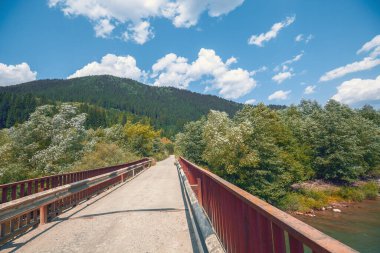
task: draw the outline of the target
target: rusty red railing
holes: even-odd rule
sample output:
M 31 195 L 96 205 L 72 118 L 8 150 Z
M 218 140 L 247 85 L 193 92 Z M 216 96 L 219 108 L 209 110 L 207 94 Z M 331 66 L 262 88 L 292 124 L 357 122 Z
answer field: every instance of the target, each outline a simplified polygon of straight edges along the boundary
M 262 200 L 254 196 L 208 171 L 203 169 L 181 157 L 180 156 L 179 162 L 187 177 L 190 185 L 197 185 L 197 198 L 208 216 L 215 230 L 223 244 L 227 252 L 232 253 L 250 252 L 267 253 L 283 253 L 287 252 L 296 253 L 306 252 L 321 253 L 333 252 L 335 253 L 356 252 L 355 250 L 328 236 L 308 225 Z
M 0 205 L 0 245 L 32 227 L 39 224 L 43 224 L 57 216 L 64 211 L 115 185 L 134 177 L 150 166 L 152 162 L 148 157 L 134 162 L 108 167 L 85 171 L 70 173 L 47 177 L 22 181 L 0 186 L 4 195 L 3 201 Z
M 1 195 L 0 204 L 39 192 L 43 191 L 67 184 L 79 181 L 85 179 L 97 176 L 103 174 L 118 170 L 118 169 L 129 166 L 146 161 L 148 161 L 148 157 L 140 160 L 128 163 L 118 165 L 114 166 L 106 167 L 83 171 L 61 174 L 26 180 L 0 185 L 0 189 Z

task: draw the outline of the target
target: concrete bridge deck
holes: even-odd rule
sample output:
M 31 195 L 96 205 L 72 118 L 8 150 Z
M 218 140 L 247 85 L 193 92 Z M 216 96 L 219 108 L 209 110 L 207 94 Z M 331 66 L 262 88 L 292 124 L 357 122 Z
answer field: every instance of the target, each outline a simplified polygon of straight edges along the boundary
M 174 156 L 158 163 L 131 181 L 111 189 L 88 201 L 83 203 L 61 215 L 53 221 L 22 236 L 3 246 L 1 252 L 117 252 L 197 252 L 189 219 L 190 215 L 186 207 L 182 193 L 177 171 L 174 165 Z

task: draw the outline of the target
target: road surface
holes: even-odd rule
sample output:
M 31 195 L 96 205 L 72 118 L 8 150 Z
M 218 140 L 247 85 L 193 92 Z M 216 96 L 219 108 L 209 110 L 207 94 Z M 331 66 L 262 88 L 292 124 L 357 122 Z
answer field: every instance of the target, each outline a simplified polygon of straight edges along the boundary
M 59 216 L 56 220 L 38 228 L 5 245 L 1 252 L 98 252 L 197 252 L 192 239 L 194 236 L 189 228 L 188 220 L 190 215 L 185 207 L 177 171 L 174 165 L 174 156 L 167 159 L 150 168 L 134 179 L 120 186 L 113 188 Z

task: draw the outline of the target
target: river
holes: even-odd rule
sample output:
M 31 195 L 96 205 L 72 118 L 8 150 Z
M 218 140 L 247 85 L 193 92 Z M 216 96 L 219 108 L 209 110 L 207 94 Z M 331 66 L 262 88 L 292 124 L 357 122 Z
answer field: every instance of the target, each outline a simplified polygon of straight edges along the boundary
M 362 202 L 354 204 L 346 208 L 341 208 L 342 213 L 335 213 L 330 210 L 322 211 L 316 213 L 317 217 L 295 216 L 299 219 L 338 240 L 363 253 L 380 253 L 380 197 L 376 200 L 366 200 Z

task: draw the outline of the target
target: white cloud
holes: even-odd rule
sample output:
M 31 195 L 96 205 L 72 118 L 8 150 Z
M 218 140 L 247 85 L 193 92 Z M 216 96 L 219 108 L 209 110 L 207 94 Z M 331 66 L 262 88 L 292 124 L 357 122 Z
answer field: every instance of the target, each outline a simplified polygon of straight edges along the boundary
M 253 45 L 260 46 L 258 47 L 263 47 L 264 42 L 270 41 L 272 39 L 276 38 L 279 32 L 284 28 L 292 24 L 295 20 L 295 16 L 290 16 L 292 17 L 287 17 L 284 21 L 277 23 L 274 24 L 269 31 L 265 33 L 261 33 L 260 35 L 253 35 L 249 38 L 248 43 L 248 44 Z
M 154 37 L 154 35 L 150 27 L 150 23 L 146 21 L 144 21 L 134 26 L 130 26 L 127 31 L 123 33 L 122 37 L 125 41 L 132 40 L 136 43 L 141 45 L 143 44 Z
M 365 43 L 357 52 L 357 54 L 365 53 L 369 53 L 369 56 L 364 58 L 363 60 L 354 62 L 338 68 L 332 70 L 326 73 L 320 77 L 320 82 L 332 80 L 346 75 L 352 73 L 371 69 L 379 65 L 380 65 L 380 59 L 375 58 L 380 55 L 380 35 L 376 35 L 371 41 Z
M 237 63 L 237 59 L 234 57 L 229 58 L 226 62 L 226 66 L 227 64 L 228 66 L 233 64 L 236 63 Z
M 370 56 L 373 58 L 380 56 L 380 46 L 376 47 L 371 53 Z
M 230 0 L 226 1 L 204 0 L 177 0 L 173 2 L 167 1 L 163 8 L 164 16 L 172 20 L 174 26 L 179 27 L 190 27 L 196 25 L 200 16 L 203 12 L 207 11 L 209 16 L 214 17 L 218 17 L 228 13 L 233 10 L 244 2 L 244 0 Z
M 300 60 L 303 56 L 304 53 L 302 51 L 301 53 L 293 57 L 293 58 L 282 63 L 282 65 L 289 65 Z
M 380 59 L 375 59 L 371 57 L 367 57 L 362 60 L 349 64 L 348 64 L 342 67 L 337 68 L 330 71 L 321 76 L 320 79 L 321 82 L 325 81 L 329 81 L 346 75 L 352 73 L 370 69 L 378 65 L 380 65 Z
M 258 73 L 264 72 L 268 70 L 269 69 L 265 66 L 263 66 L 258 69 L 251 71 L 250 74 L 252 76 L 256 75 Z
M 212 88 L 219 90 L 219 93 L 222 97 L 230 99 L 235 99 L 247 94 L 256 86 L 256 81 L 250 77 L 249 72 L 240 68 L 237 69 L 227 70 L 221 73 L 216 73 L 215 78 L 212 82 L 213 83 Z
M 105 1 L 101 0 L 49 0 L 47 5 L 51 8 L 56 7 L 60 8 L 66 16 L 83 16 L 89 19 L 94 25 L 95 32 L 97 37 L 105 37 L 110 36 L 115 27 L 128 27 L 122 33 L 121 37 L 125 40 L 127 38 L 137 43 L 142 44 L 154 37 L 151 32 L 149 20 L 156 18 L 164 18 L 168 19 L 177 27 L 190 27 L 196 25 L 202 13 L 207 12 L 210 17 L 218 17 L 227 14 L 242 4 L 244 0 L 230 0 L 226 1 L 206 0 L 142 0 L 129 0 L 125 1 L 115 0 L 109 0 Z
M 282 71 L 281 72 L 283 73 L 279 73 L 275 75 L 272 79 L 280 83 L 286 79 L 291 78 L 293 75 L 294 77 L 293 68 L 292 68 L 288 66 L 298 61 L 303 57 L 304 53 L 303 50 L 301 53 L 295 56 L 291 59 L 287 60 L 274 68 L 273 70 L 276 72 Z
M 256 99 L 248 99 L 250 100 L 246 100 L 245 103 L 246 104 L 254 104 L 256 101 Z
M 314 40 L 314 36 L 311 34 L 309 35 L 308 36 L 305 40 L 305 43 L 307 43 L 311 41 L 313 38 Z
M 188 73 L 191 66 L 188 62 L 188 59 L 183 57 L 179 57 L 175 54 L 171 53 L 158 60 L 152 67 L 152 73 L 151 77 L 155 78 L 154 85 L 159 86 L 171 86 L 183 89 L 187 88 L 190 82 L 191 82 L 195 79 Z
M 279 84 L 286 80 L 287 79 L 289 79 L 294 75 L 290 72 L 281 72 L 277 74 L 272 77 L 272 80 L 278 83 Z
M 102 75 L 106 74 L 126 78 L 130 78 L 136 80 L 144 81 L 146 73 L 138 68 L 136 64 L 136 60 L 131 56 L 118 56 L 111 54 L 107 54 L 102 58 L 100 63 L 95 61 L 88 64 L 71 75 L 67 78 L 73 78 L 92 75 Z
M 380 101 L 380 75 L 375 79 L 365 79 L 355 78 L 344 82 L 337 88 L 338 92 L 331 98 L 342 103 L 349 104 L 353 104 L 358 102 L 367 101 Z
M 95 34 L 96 32 L 96 37 L 106 38 L 107 37 L 111 34 L 115 27 L 116 26 L 112 25 L 108 19 L 101 19 L 103 20 L 99 20 L 99 22 L 94 26 Z
M 22 83 L 30 81 L 36 80 L 37 72 L 31 70 L 28 64 L 27 63 L 23 63 L 15 65 L 8 65 L 1 63 L 0 64 L 0 86 L 4 86 Z
M 301 42 L 304 38 L 303 34 L 300 34 L 296 36 L 295 39 L 296 42 Z
M 304 91 L 304 94 L 308 95 L 314 93 L 316 88 L 316 86 L 314 85 L 309 85 L 311 86 L 307 86 Z
M 275 92 L 268 97 L 268 100 L 284 100 L 288 99 L 288 97 L 291 92 L 291 90 L 286 91 L 280 90 L 279 90 Z
M 337 101 L 348 104 L 353 104 L 358 102 L 367 101 L 380 101 L 380 75 L 375 79 L 360 79 L 358 78 L 343 82 L 340 86 L 337 87 L 337 93 L 331 98 Z
M 357 54 L 363 53 L 364 52 L 368 52 L 372 51 L 370 55 L 372 58 L 376 57 L 380 55 L 380 35 L 376 35 L 372 40 L 364 44 L 357 52 Z
M 252 78 L 252 74 L 246 70 L 239 68 L 231 69 L 230 66 L 231 62 L 237 63 L 237 60 L 231 58 L 225 62 L 216 54 L 214 50 L 202 48 L 198 53 L 198 57 L 194 62 L 189 63 L 187 58 L 177 56 L 176 54 L 169 54 L 158 60 L 152 67 L 152 72 L 151 77 L 155 78 L 154 85 L 159 86 L 174 86 L 174 87 L 186 89 L 189 85 L 192 82 L 204 80 L 208 85 L 205 90 L 218 90 L 220 95 L 229 99 L 235 99 L 249 93 L 256 85 L 256 81 Z
M 298 42 L 305 41 L 306 44 L 315 37 L 311 34 L 309 35 L 305 38 L 306 37 L 302 34 L 300 34 L 295 37 L 295 41 Z

